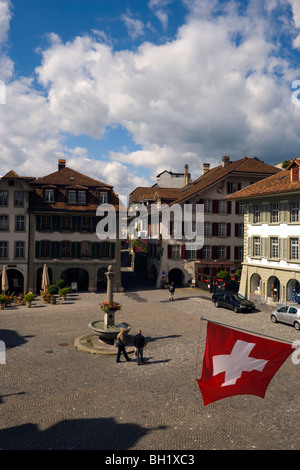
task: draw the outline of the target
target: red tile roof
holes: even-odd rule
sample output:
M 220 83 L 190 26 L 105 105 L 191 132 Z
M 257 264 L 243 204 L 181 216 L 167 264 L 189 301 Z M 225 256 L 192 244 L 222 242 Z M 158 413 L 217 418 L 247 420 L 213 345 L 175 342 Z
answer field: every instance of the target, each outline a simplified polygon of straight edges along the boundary
M 265 163 L 256 158 L 250 158 L 246 156 L 239 160 L 231 162 L 224 166 L 222 165 L 213 168 L 193 182 L 179 190 L 178 194 L 178 198 L 174 203 L 181 202 L 206 189 L 210 186 L 230 175 L 235 176 L 250 174 L 254 176 L 268 177 L 270 175 L 276 174 L 283 171 L 275 167 Z

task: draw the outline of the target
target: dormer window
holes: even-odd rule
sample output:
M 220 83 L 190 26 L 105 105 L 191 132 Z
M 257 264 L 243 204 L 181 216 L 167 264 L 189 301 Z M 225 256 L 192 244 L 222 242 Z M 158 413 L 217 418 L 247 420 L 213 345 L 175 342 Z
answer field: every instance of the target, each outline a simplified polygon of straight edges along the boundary
M 84 190 L 68 190 L 68 202 L 71 204 L 86 204 L 86 191 Z
M 53 203 L 54 201 L 54 190 L 52 189 L 46 189 L 45 192 L 45 201 L 49 203 Z
M 99 197 L 99 202 L 100 204 L 104 204 L 108 203 L 108 196 L 107 192 L 100 192 Z

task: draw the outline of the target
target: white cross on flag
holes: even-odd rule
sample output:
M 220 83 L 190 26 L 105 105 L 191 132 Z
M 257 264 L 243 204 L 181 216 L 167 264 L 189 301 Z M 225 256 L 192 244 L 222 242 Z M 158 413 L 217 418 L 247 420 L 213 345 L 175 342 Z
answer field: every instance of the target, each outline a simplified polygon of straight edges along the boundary
M 268 386 L 272 378 L 293 350 L 292 345 L 260 337 L 219 325 L 208 322 L 207 329 L 207 334 L 201 379 L 197 380 L 203 399 L 205 405 L 226 397 L 243 394 L 251 394 L 264 398 Z

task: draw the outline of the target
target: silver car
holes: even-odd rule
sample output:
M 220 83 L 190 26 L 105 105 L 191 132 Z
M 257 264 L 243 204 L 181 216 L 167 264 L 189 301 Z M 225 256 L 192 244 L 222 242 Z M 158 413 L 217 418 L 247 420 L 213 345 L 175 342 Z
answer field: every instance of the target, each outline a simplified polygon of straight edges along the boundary
M 273 323 L 280 322 L 291 325 L 295 327 L 295 329 L 300 330 L 300 306 L 298 307 L 286 305 L 284 306 L 279 306 L 274 310 L 271 313 L 271 319 Z

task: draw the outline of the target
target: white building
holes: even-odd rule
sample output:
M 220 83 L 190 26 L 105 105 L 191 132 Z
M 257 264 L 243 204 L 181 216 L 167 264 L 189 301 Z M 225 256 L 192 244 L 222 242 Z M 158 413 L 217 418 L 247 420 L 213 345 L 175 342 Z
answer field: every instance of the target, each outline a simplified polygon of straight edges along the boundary
M 300 160 L 294 159 L 286 169 L 266 179 L 244 189 L 226 198 L 230 200 L 235 200 L 241 203 L 247 203 L 248 208 L 245 217 L 244 255 L 240 292 L 249 298 L 265 303 L 272 303 L 291 301 L 293 296 L 293 290 L 299 291 L 300 273 L 300 204 L 299 200 L 300 192 Z

